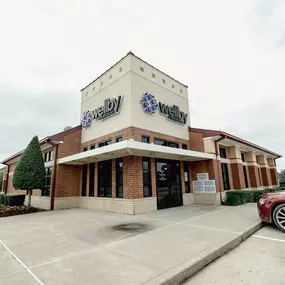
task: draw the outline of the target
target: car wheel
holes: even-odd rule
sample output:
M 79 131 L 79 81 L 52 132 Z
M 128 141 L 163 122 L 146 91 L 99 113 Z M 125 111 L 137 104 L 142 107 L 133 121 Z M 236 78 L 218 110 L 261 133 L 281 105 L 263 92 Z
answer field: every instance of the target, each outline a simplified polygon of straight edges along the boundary
M 285 232 L 285 204 L 279 204 L 274 210 L 273 214 L 273 218 L 274 222 L 278 228 L 284 232 Z

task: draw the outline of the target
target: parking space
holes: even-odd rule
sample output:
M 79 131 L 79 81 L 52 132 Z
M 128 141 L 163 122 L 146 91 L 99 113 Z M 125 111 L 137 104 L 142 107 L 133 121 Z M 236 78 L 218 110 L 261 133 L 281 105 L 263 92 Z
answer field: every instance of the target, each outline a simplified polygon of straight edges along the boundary
M 242 284 L 247 285 L 257 285 L 266 284 L 283 285 L 285 282 L 285 272 L 284 268 L 285 264 L 285 234 L 272 225 L 267 225 L 258 231 L 244 242 L 234 249 L 209 265 L 183 284 L 207 285 L 226 285 L 230 284 L 234 285 L 238 285 Z
M 0 219 L 0 284 L 107 284 L 145 284 L 181 264 L 197 262 L 197 256 L 204 258 L 205 254 L 214 251 L 235 239 L 244 231 L 259 223 L 255 205 L 245 205 L 237 207 L 233 207 L 202 205 L 190 205 L 133 216 L 86 209 L 73 209 L 57 211 L 52 211 Z

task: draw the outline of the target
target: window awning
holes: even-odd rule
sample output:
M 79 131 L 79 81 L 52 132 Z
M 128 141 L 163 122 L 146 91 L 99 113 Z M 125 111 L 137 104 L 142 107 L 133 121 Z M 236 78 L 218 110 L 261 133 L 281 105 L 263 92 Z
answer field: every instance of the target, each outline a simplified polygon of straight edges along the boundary
M 149 144 L 135 141 L 131 139 L 109 145 L 99 148 L 83 152 L 59 159 L 57 163 L 62 164 L 81 165 L 99 161 L 102 161 L 125 156 L 133 155 L 138 156 L 142 156 L 166 159 L 189 161 L 198 161 L 202 160 L 215 159 L 215 155 L 206 153 L 162 146 L 153 144 Z

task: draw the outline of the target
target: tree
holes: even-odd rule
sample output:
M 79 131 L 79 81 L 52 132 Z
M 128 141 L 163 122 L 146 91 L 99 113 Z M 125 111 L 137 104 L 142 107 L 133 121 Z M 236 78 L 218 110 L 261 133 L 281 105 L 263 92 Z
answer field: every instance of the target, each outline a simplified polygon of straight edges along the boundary
M 0 172 L 0 193 L 2 190 L 3 185 L 3 181 L 4 173 L 3 172 Z
M 283 181 L 284 184 L 285 178 L 285 169 L 283 170 L 281 170 L 279 174 L 278 172 L 278 178 L 282 181 Z
M 38 189 L 43 190 L 45 182 L 45 170 L 43 158 L 38 138 L 36 135 L 31 141 L 23 153 L 21 157 L 16 166 L 13 177 L 13 187 L 18 190 L 27 190 L 28 194 L 28 206 L 31 207 L 31 197 L 33 189 Z

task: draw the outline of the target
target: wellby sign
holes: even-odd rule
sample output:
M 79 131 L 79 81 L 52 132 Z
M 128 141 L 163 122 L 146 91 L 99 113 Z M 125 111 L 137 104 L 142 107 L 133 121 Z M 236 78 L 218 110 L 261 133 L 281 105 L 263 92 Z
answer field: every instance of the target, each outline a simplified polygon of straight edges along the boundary
M 180 111 L 179 107 L 175 105 L 170 106 L 161 102 L 157 102 L 156 98 L 151 94 L 147 92 L 145 92 L 142 98 L 141 102 L 145 112 L 150 114 L 154 114 L 158 108 L 160 113 L 161 114 L 167 117 L 167 119 L 180 124 L 186 124 L 187 120 L 187 114 L 182 111 Z
M 87 128 L 91 126 L 93 120 L 102 121 L 111 117 L 112 116 L 119 114 L 121 107 L 123 96 L 124 95 L 119 95 L 118 98 L 109 98 L 105 100 L 103 105 L 93 110 L 92 111 L 88 110 L 83 113 L 82 122 L 82 127 Z

